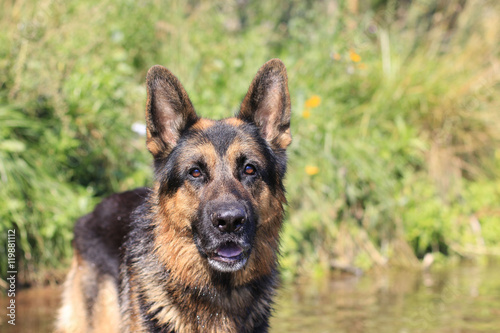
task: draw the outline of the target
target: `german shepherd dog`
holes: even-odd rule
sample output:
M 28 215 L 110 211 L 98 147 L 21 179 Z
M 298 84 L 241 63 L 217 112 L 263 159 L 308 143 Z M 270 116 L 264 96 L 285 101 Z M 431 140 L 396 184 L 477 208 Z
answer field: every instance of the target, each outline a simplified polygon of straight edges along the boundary
M 286 70 L 281 60 L 274 59 L 267 62 L 257 73 L 235 117 L 215 121 L 199 117 L 182 85 L 170 71 L 161 66 L 152 66 L 147 75 L 148 96 L 146 110 L 147 146 L 154 159 L 155 182 L 151 189 L 143 188 L 111 196 L 98 205 L 94 211 L 78 220 L 75 229 L 73 264 L 64 286 L 62 305 L 57 323 L 57 332 L 268 332 L 273 299 L 278 283 L 278 259 L 279 235 L 282 224 L 285 200 L 283 181 L 286 169 L 286 148 L 291 143 L 290 124 L 291 113 Z

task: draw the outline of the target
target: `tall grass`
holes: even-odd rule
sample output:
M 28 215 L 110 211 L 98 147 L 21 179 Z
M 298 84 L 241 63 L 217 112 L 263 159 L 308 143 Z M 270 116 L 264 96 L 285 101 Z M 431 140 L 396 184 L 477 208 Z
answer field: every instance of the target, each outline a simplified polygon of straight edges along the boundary
M 500 10 L 497 1 L 371 1 L 229 1 L 79 1 L 6 1 L 0 14 L 0 202 L 0 234 L 11 228 L 18 230 L 18 255 L 26 282 L 46 277 L 34 273 L 62 267 L 71 252 L 72 225 L 77 217 L 88 211 L 103 195 L 150 183 L 150 160 L 141 138 L 131 130 L 131 123 L 142 121 L 145 101 L 144 77 L 148 68 L 156 63 L 167 66 L 181 79 L 199 113 L 208 117 L 227 117 L 235 112 L 257 68 L 270 58 L 280 57 L 288 67 L 293 112 L 292 121 L 294 141 L 290 149 L 290 164 L 287 182 L 289 204 L 282 246 L 282 265 L 287 278 L 308 271 L 323 273 L 333 268 L 350 269 L 388 265 L 415 265 L 426 254 L 468 257 L 499 252 L 500 232 L 500 152 L 499 148 Z

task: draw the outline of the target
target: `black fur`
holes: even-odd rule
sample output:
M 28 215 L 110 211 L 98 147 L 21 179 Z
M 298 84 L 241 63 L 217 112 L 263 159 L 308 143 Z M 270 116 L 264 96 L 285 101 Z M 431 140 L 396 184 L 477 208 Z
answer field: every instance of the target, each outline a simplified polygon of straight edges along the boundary
M 150 190 L 146 188 L 137 188 L 137 189 L 113 195 L 105 199 L 95 207 L 94 211 L 84 216 L 78 220 L 74 229 L 75 235 L 74 242 L 74 246 L 85 260 L 94 264 L 99 274 L 108 274 L 117 279 L 119 278 L 119 266 L 120 250 L 125 240 L 125 236 L 129 233 L 132 219 L 130 214 L 144 202 L 147 197 Z
M 179 80 L 168 70 L 160 66 L 153 66 L 147 74 L 148 100 L 146 104 L 147 146 L 154 159 L 155 184 L 151 190 L 143 188 L 111 196 L 98 205 L 93 212 L 80 219 L 75 228 L 75 261 L 66 284 L 59 326 L 59 332 L 74 331 L 73 318 L 82 326 L 98 331 L 101 326 L 110 329 L 107 320 L 118 322 L 116 332 L 212 332 L 249 333 L 268 332 L 273 298 L 279 281 L 277 255 L 285 201 L 283 180 L 286 170 L 286 148 L 290 143 L 290 104 L 285 66 L 278 59 L 266 63 L 256 75 L 236 117 L 215 121 L 199 118 Z

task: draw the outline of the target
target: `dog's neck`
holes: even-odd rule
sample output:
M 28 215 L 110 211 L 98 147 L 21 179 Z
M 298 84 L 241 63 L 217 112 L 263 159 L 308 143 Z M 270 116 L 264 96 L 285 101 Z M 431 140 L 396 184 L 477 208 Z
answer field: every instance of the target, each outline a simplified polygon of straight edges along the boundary
M 173 272 L 169 272 L 158 262 L 147 263 L 156 266 L 158 279 L 154 279 L 152 284 L 137 286 L 140 291 L 140 308 L 146 318 L 149 318 L 151 328 L 163 327 L 159 331 L 190 332 L 254 332 L 256 327 L 263 328 L 256 331 L 266 331 L 267 321 L 271 311 L 272 301 L 278 282 L 275 277 L 277 273 L 261 277 L 244 285 L 234 286 L 234 273 L 222 273 L 212 272 L 211 276 L 213 280 L 210 285 L 188 286 L 181 281 L 174 278 Z M 263 290 L 261 286 L 269 286 Z
M 271 311 L 272 301 L 279 283 L 277 269 L 277 261 L 275 256 L 267 256 L 267 274 L 257 274 L 253 271 L 244 272 L 256 266 L 259 257 L 256 252 L 251 257 L 247 266 L 241 270 L 231 273 L 222 273 L 214 270 L 200 260 L 187 260 L 180 254 L 173 256 L 178 250 L 174 245 L 181 245 L 185 248 L 193 242 L 182 243 L 183 235 L 176 234 L 175 242 L 165 239 L 161 240 L 163 252 L 157 249 L 154 244 L 158 244 L 158 238 L 153 241 L 157 227 L 151 228 L 155 214 L 147 214 L 151 207 L 147 204 L 140 208 L 142 219 L 137 219 L 133 233 L 138 233 L 128 239 L 135 244 L 127 244 L 124 249 L 134 249 L 135 254 L 129 255 L 126 250 L 124 259 L 127 265 L 123 265 L 121 269 L 127 268 L 127 272 L 122 272 L 122 296 L 127 299 L 126 292 L 135 295 L 128 309 L 129 313 L 123 313 L 125 321 L 133 328 L 135 318 L 145 318 L 140 327 L 147 327 L 149 332 L 235 332 L 267 332 L 268 320 Z M 148 272 L 148 279 L 131 280 L 127 276 L 137 276 L 142 272 Z M 189 253 L 193 256 L 199 256 L 199 253 Z M 162 232 L 163 236 L 170 232 Z M 134 262 L 127 259 L 134 258 Z

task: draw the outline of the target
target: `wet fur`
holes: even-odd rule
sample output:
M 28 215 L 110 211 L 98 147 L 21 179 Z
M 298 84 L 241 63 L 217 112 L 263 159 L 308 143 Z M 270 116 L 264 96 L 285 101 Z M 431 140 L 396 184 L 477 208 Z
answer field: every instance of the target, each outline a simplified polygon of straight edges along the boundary
M 236 117 L 215 121 L 198 117 L 180 82 L 165 68 L 156 65 L 149 71 L 147 79 L 148 99 L 146 108 L 147 146 L 154 158 L 155 182 L 151 189 L 142 188 L 114 195 L 106 199 L 89 214 L 76 221 L 73 264 L 64 287 L 63 302 L 57 324 L 57 332 L 268 332 L 273 297 L 279 282 L 277 259 L 285 199 L 282 181 L 286 170 L 286 148 L 290 143 L 290 105 L 285 68 L 280 60 L 274 59 L 265 64 L 256 75 Z M 236 206 L 245 213 L 240 226 L 233 232 L 220 232 L 213 216 L 223 208 Z M 216 254 L 229 244 L 244 251 L 237 257 L 220 262 Z M 243 171 L 248 164 L 256 167 L 258 173 L 250 176 Z M 193 165 L 203 171 L 198 179 L 190 176 Z

